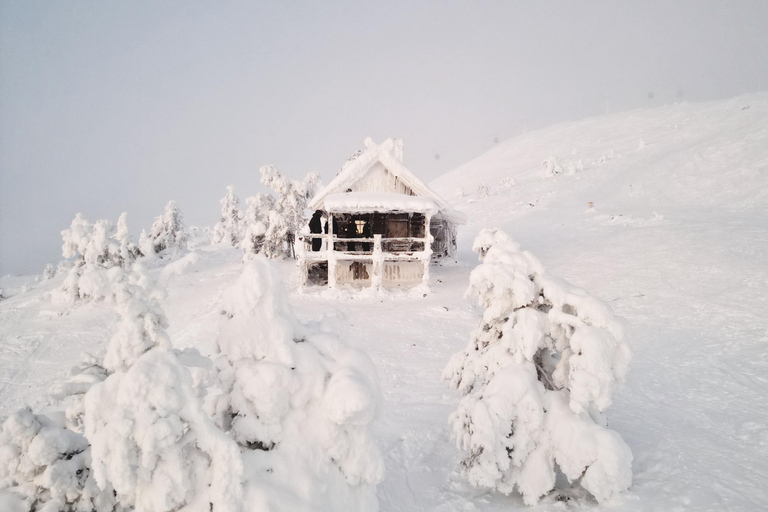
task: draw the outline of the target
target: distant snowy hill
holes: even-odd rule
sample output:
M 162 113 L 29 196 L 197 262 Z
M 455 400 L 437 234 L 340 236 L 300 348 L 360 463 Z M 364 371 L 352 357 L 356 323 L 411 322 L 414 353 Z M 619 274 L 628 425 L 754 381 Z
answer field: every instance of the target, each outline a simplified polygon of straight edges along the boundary
M 450 433 L 448 417 L 461 399 L 440 377 L 451 355 L 465 347 L 482 313 L 462 296 L 478 257 L 471 252 L 472 240 L 481 228 L 500 227 L 538 258 L 551 274 L 562 277 L 602 299 L 629 322 L 629 345 L 634 355 L 627 382 L 606 412 L 610 427 L 621 435 L 634 454 L 634 480 L 629 492 L 601 506 L 585 496 L 576 504 L 547 496 L 533 510 L 691 511 L 726 510 L 749 512 L 768 508 L 768 216 L 768 93 L 703 104 L 684 104 L 606 116 L 553 126 L 500 143 L 495 148 L 432 182 L 430 186 L 470 219 L 459 231 L 460 264 L 432 269 L 431 294 L 298 291 L 295 262 L 280 262 L 295 313 L 304 322 L 324 318 L 342 333 L 345 341 L 369 354 L 379 375 L 383 405 L 371 433 L 384 458 L 385 477 L 376 490 L 381 511 L 525 510 L 522 499 L 470 487 L 456 472 L 461 456 Z M 39 411 L 50 407 L 45 390 L 63 379 L 84 351 L 102 351 L 118 318 L 108 302 L 69 304 L 52 300 L 65 277 L 61 274 L 47 281 L 30 276 L 0 278 L 6 299 L 0 300 L 0 420 L 27 403 Z M 168 288 L 162 305 L 169 320 L 168 335 L 175 348 L 193 347 L 210 357 L 222 338 L 226 292 L 243 274 L 242 250 L 199 242 L 174 257 L 147 262 L 150 274 Z M 286 479 L 285 496 L 301 502 L 305 479 Z M 302 508 L 288 499 L 277 510 L 317 510 L 318 506 Z M 565 489 L 561 499 L 580 494 Z
M 639 497 L 636 509 L 695 509 L 765 510 L 768 506 L 768 299 L 768 93 L 702 104 L 683 104 L 594 118 L 555 126 L 513 138 L 432 182 L 431 186 L 471 219 L 459 237 L 464 255 L 471 249 L 471 239 L 481 227 L 500 227 L 540 258 L 547 268 L 600 296 L 630 322 L 634 359 L 628 386 L 608 413 L 613 424 L 635 451 L 635 490 Z M 551 178 L 544 162 L 552 156 L 560 173 Z

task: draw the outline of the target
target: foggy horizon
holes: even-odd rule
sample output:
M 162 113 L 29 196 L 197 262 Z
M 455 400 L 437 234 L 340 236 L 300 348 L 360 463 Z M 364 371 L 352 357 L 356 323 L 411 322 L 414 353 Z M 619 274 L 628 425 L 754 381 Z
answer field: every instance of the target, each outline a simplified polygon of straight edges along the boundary
M 115 222 L 124 210 L 135 241 L 171 199 L 179 204 L 187 225 L 212 225 L 219 219 L 219 200 L 231 183 L 241 201 L 260 191 L 258 168 L 269 163 L 296 180 L 317 171 L 327 183 L 366 137 L 404 139 L 405 164 L 426 183 L 492 148 L 499 141 L 555 123 L 683 101 L 700 102 L 768 90 L 768 3 L 758 1 L 646 2 L 635 4 L 602 1 L 583 4 L 552 2 L 500 2 L 356 3 L 350 2 L 210 5 L 178 2 L 128 4 L 19 2 L 0 2 L 0 274 L 41 273 L 46 263 L 61 260 L 61 233 L 79 211 L 90 221 L 105 218 Z

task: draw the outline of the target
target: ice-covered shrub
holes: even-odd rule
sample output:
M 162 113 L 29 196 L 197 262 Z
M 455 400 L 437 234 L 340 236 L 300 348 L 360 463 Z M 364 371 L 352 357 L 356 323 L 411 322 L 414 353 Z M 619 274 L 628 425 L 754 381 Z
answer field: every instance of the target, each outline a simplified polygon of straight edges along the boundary
M 225 242 L 235 248 L 239 245 L 243 235 L 243 229 L 242 224 L 243 218 L 243 214 L 239 207 L 239 199 L 234 194 L 233 185 L 227 186 L 227 194 L 220 200 L 221 208 L 221 218 L 214 228 L 212 243 L 217 244 Z
M 375 486 L 383 476 L 382 459 L 369 433 L 370 424 L 376 416 L 380 400 L 380 392 L 374 366 L 364 353 L 343 343 L 333 329 L 322 323 L 302 324 L 294 316 L 278 273 L 262 255 L 247 262 L 241 278 L 225 293 L 218 348 L 221 355 L 217 360 L 221 392 L 210 396 L 207 407 L 218 423 L 245 449 L 244 457 L 248 479 L 245 491 L 246 509 L 267 503 L 276 510 L 376 510 Z
M 442 376 L 465 395 L 450 419 L 459 448 L 466 452 L 462 470 L 472 484 L 509 494 L 516 488 L 527 504 L 532 504 L 554 488 L 558 468 L 571 482 L 577 482 L 600 502 L 628 488 L 631 483 L 631 451 L 618 434 L 608 429 L 603 411 L 611 404 L 612 393 L 625 377 L 631 355 L 626 343 L 624 322 L 614 315 L 606 304 L 564 281 L 546 273 L 537 259 L 499 230 L 482 230 L 473 246 L 482 263 L 471 273 L 468 294 L 486 308 L 467 348 L 452 357 Z
M 15 501 L 22 511 L 80 512 L 119 511 L 111 488 L 107 486 L 103 490 L 97 486 L 90 468 L 90 449 L 88 441 L 80 434 L 65 428 L 51 417 L 34 414 L 30 409 L 23 409 L 7 417 L 0 430 L 0 505 L 5 494 L 6 503 Z
M 182 213 L 174 201 L 170 201 L 165 207 L 164 212 L 161 216 L 156 218 L 149 233 L 144 240 L 144 243 L 140 242 L 143 252 L 145 246 L 155 253 L 159 253 L 171 249 L 180 249 L 186 247 L 186 234 L 184 228 Z

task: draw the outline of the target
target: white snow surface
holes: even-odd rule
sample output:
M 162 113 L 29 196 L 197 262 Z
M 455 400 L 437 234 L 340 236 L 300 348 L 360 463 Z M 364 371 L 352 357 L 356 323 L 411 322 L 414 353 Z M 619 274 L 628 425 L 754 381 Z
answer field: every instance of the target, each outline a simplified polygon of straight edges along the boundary
M 462 455 L 453 442 L 448 418 L 461 398 L 439 378 L 451 355 L 465 347 L 482 311 L 463 297 L 477 261 L 470 244 L 481 228 L 499 227 L 539 259 L 546 269 L 608 303 L 616 314 L 626 319 L 633 360 L 624 387 L 613 394 L 608 427 L 622 436 L 634 455 L 632 484 L 629 491 L 600 504 L 560 481 L 564 502 L 547 495 L 531 510 L 692 511 L 721 510 L 743 511 L 766 510 L 768 503 L 768 233 L 768 93 L 703 104 L 684 104 L 618 114 L 554 126 L 500 143 L 494 149 L 429 184 L 470 219 L 459 233 L 460 265 L 432 269 L 430 294 L 296 290 L 295 266 L 289 260 L 280 264 L 292 286 L 289 299 L 298 318 L 306 323 L 334 313 L 349 330 L 343 338 L 372 357 L 380 379 L 384 404 L 373 426 L 374 440 L 384 455 L 385 476 L 377 491 L 381 511 L 507 510 L 526 507 L 520 497 L 471 487 L 457 472 Z M 117 318 L 111 305 L 97 301 L 78 306 L 50 300 L 50 292 L 62 285 L 63 274 L 50 279 L 0 277 L 5 299 L 0 300 L 0 418 L 27 404 L 45 411 L 45 390 L 64 379 L 68 368 L 79 363 L 81 351 L 94 351 L 108 342 Z M 220 246 L 198 246 L 195 256 L 169 276 L 163 307 L 169 320 L 168 335 L 177 348 L 196 347 L 204 356 L 215 353 L 225 292 L 243 272 L 241 250 Z M 551 156 L 564 171 L 544 179 L 539 172 Z M 2 510 L 24 510 L 11 496 L 0 497 Z M 490 194 L 480 201 L 474 194 L 482 179 Z M 149 271 L 158 278 L 166 259 Z M 456 189 L 471 192 L 455 197 Z
M 437 213 L 439 209 L 433 200 L 426 197 L 405 195 L 396 193 L 376 192 L 353 192 L 349 193 L 332 194 L 325 197 L 325 206 L 328 211 L 342 213 L 365 212 L 418 212 L 433 215 Z

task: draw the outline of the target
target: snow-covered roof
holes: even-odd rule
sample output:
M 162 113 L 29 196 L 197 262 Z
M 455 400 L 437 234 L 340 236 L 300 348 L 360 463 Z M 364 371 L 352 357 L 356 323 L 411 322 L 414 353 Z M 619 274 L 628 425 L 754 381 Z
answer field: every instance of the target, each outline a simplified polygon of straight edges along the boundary
M 433 215 L 437 214 L 439 209 L 435 202 L 427 197 L 413 196 L 395 193 L 379 192 L 353 192 L 347 193 L 331 194 L 325 197 L 324 203 L 326 210 L 333 213 L 378 212 L 415 212 Z
M 377 144 L 367 137 L 364 142 L 367 148 L 360 155 L 346 163 L 338 174 L 328 185 L 318 192 L 308 205 L 309 209 L 329 209 L 326 200 L 331 195 L 344 194 L 352 185 L 362 179 L 375 163 L 381 162 L 388 171 L 397 177 L 399 181 L 411 189 L 416 196 L 405 196 L 430 199 L 437 208 L 440 215 L 455 223 L 462 224 L 466 223 L 466 216 L 462 213 L 451 209 L 448 204 L 405 166 L 402 161 L 402 141 L 387 139 L 381 144 Z

